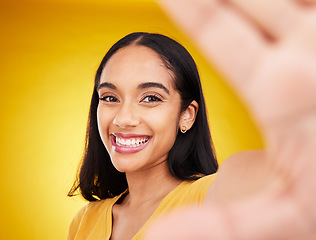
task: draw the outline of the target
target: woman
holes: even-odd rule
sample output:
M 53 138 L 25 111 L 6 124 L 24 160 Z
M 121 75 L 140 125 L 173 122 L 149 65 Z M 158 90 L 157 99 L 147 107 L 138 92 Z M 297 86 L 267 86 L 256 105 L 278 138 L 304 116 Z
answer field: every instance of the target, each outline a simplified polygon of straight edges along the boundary
M 183 46 L 168 37 L 159 34 L 141 33 L 132 33 L 118 41 L 108 52 L 103 59 L 96 73 L 94 90 L 92 96 L 86 140 L 86 149 L 78 180 L 74 184 L 68 196 L 72 196 L 79 188 L 81 195 L 91 203 L 80 210 L 73 220 L 69 230 L 68 239 L 121 239 L 142 239 L 151 221 L 171 210 L 183 206 L 203 203 L 213 179 L 218 166 L 212 146 L 206 113 L 205 104 L 198 72 L 193 59 Z

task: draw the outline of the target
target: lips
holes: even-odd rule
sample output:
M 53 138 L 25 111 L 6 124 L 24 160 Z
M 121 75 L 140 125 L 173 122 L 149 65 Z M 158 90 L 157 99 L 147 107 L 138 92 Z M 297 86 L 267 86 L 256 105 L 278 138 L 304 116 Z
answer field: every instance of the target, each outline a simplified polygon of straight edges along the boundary
M 111 137 L 112 147 L 116 152 L 129 154 L 138 152 L 145 148 L 147 146 L 150 139 L 150 136 L 142 135 L 128 134 L 124 134 L 114 133 L 116 134 L 111 134 Z

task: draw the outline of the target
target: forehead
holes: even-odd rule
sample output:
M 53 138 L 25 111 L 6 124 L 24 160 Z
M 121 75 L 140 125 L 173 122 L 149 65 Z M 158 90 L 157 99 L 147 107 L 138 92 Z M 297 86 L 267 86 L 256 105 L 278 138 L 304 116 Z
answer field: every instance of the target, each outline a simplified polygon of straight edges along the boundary
M 100 83 L 105 82 L 110 82 L 116 84 L 125 84 L 129 85 L 134 84 L 139 84 L 143 82 L 159 82 L 173 89 L 174 83 L 174 79 L 173 74 L 165 65 L 158 53 L 151 49 L 147 47 L 134 45 L 130 45 L 119 50 L 109 59 L 104 68 L 101 76 Z

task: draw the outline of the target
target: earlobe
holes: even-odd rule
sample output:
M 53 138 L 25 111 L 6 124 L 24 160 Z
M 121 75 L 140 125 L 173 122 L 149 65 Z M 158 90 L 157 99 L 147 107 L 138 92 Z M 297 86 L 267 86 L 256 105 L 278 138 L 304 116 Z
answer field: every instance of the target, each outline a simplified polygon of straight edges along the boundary
M 181 117 L 179 123 L 179 127 L 182 133 L 184 133 L 192 127 L 195 121 L 199 106 L 197 102 L 194 99 L 187 108 L 181 115 Z

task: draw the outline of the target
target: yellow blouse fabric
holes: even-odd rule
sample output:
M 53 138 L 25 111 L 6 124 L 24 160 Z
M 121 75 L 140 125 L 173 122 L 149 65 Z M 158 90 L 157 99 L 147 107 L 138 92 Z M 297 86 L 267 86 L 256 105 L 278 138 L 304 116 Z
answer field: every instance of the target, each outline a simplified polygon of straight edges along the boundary
M 109 240 L 111 236 L 112 226 L 112 207 L 121 196 L 123 193 L 115 197 L 90 203 L 85 206 L 76 214 L 71 223 L 69 229 L 67 240 Z M 142 240 L 146 230 L 153 220 L 177 208 L 185 206 L 195 205 L 199 205 L 204 202 L 207 192 L 215 177 L 215 173 L 201 178 L 195 181 L 184 181 L 173 190 L 165 197 L 149 219 L 131 240 Z

